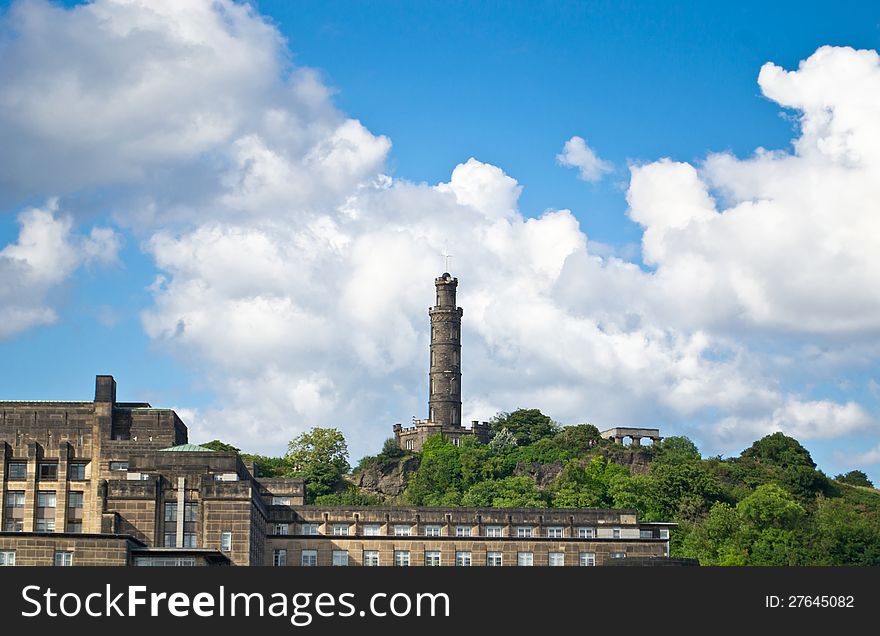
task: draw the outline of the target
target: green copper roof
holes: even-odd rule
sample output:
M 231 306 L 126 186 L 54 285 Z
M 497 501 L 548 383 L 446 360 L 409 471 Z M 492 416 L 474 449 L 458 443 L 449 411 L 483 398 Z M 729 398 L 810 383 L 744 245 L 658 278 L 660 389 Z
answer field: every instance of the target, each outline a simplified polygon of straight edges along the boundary
M 215 452 L 211 449 L 201 446 L 187 443 L 182 445 L 175 446 L 162 449 L 158 449 L 161 451 L 170 452 Z

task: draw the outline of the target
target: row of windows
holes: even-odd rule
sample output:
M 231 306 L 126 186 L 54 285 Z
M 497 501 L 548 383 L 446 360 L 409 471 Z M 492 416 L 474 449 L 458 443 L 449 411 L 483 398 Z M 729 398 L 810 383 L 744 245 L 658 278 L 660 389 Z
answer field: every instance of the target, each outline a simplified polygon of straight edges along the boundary
M 40 462 L 37 464 L 36 479 L 43 481 L 57 481 L 58 477 L 58 462 Z M 10 462 L 7 466 L 7 472 L 6 479 L 10 481 L 25 481 L 27 478 L 27 462 Z M 85 480 L 86 463 L 72 463 L 68 465 L 67 479 L 73 481 L 78 481 Z
M 350 524 L 344 523 L 329 524 L 329 534 L 333 536 L 349 536 L 354 534 L 355 528 Z M 390 536 L 413 536 L 415 527 L 411 524 L 393 524 L 390 529 Z M 509 536 L 519 538 L 531 538 L 540 536 L 532 526 L 517 526 Z M 360 536 L 380 536 L 382 524 L 374 523 L 368 523 L 360 526 Z M 551 526 L 544 529 L 544 538 L 565 538 L 565 528 L 561 526 Z M 498 538 L 503 536 L 504 526 L 497 525 L 483 526 L 483 536 Z M 320 524 L 316 523 L 299 524 L 300 535 L 319 535 Z M 574 536 L 584 539 L 595 538 L 597 534 L 594 527 L 576 527 Z M 442 535 L 442 525 L 423 525 L 421 536 L 437 537 Z M 454 537 L 468 537 L 473 536 L 473 526 L 467 525 L 458 525 L 454 527 Z M 283 523 L 278 523 L 274 525 L 274 535 L 289 535 L 293 524 Z M 640 532 L 642 538 L 650 538 L 654 535 L 651 530 L 644 530 Z M 621 530 L 615 527 L 612 531 L 612 538 L 621 538 Z
M 54 566 L 73 566 L 73 553 L 69 551 L 56 551 L 54 554 Z M 0 567 L 5 566 L 16 566 L 16 555 L 15 551 L 0 551 Z
M 362 565 L 367 566 L 380 566 L 380 552 L 376 550 L 362 550 Z M 411 553 L 407 550 L 394 550 L 393 555 L 393 565 L 398 566 L 411 566 Z M 300 566 L 317 566 L 317 550 L 301 550 Z M 347 566 L 349 562 L 349 552 L 345 550 L 332 550 L 332 566 Z M 441 551 L 425 551 L 424 556 L 424 566 L 441 566 Z M 455 566 L 472 566 L 472 553 L 468 551 L 456 551 L 455 556 Z M 565 552 L 550 552 L 548 558 L 548 566 L 566 566 Z M 534 566 L 534 552 L 517 552 L 517 566 Z M 273 566 L 287 566 L 287 549 L 274 549 L 273 554 Z M 486 566 L 503 566 L 503 552 L 488 552 L 486 556 Z M 595 552 L 583 552 L 578 555 L 578 562 L 580 566 L 596 566 Z M 611 558 L 625 558 L 625 553 L 621 552 L 611 553 Z
M 37 496 L 36 518 L 34 524 L 34 532 L 56 532 L 56 518 L 57 497 L 55 491 L 38 491 Z M 3 531 L 22 532 L 24 528 L 24 513 L 25 495 L 24 491 L 7 491 L 4 505 L 4 517 Z M 82 532 L 84 492 L 69 491 L 67 499 L 67 511 L 66 532 Z

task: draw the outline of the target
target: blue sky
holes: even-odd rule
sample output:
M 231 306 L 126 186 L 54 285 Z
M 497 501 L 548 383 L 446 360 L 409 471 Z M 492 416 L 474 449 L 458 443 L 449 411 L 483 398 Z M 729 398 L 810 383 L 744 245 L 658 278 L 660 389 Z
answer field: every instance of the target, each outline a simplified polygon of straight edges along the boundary
M 827 473 L 860 467 L 879 480 L 876 290 L 877 217 L 842 196 L 844 214 L 818 197 L 802 222 L 795 204 L 804 190 L 845 188 L 854 201 L 870 199 L 875 172 L 867 152 L 832 153 L 831 142 L 876 145 L 876 68 L 853 50 L 878 49 L 880 12 L 875 3 L 454 3 L 256 2 L 244 13 L 231 3 L 105 3 L 2 3 L 0 127 L 0 250 L 9 245 L 0 272 L 0 301 L 26 319 L 0 331 L 0 398 L 88 399 L 95 373 L 115 374 L 122 398 L 178 408 L 198 441 L 217 436 L 263 452 L 281 452 L 285 440 L 313 425 L 338 425 L 348 436 L 354 457 L 376 450 L 394 422 L 424 415 L 427 307 L 443 246 L 450 246 L 465 308 L 464 410 L 480 420 L 516 407 L 537 407 L 564 423 L 659 425 L 665 434 L 688 434 L 708 453 L 732 453 L 778 427 L 801 439 Z M 556 158 L 575 135 L 606 164 L 598 178 L 586 181 Z M 768 63 L 793 72 L 804 59 L 814 63 L 794 82 L 760 71 Z M 27 223 L 44 230 L 29 249 L 20 248 Z M 701 191 L 715 197 L 714 213 L 700 212 Z M 365 284 L 386 287 L 375 300 L 360 293 Z M 815 138 L 801 132 L 805 121 L 826 127 Z M 755 159 L 757 147 L 780 152 L 769 160 Z M 756 211 L 738 207 L 757 200 L 770 207 Z M 840 128 L 821 121 L 823 112 L 836 115 Z

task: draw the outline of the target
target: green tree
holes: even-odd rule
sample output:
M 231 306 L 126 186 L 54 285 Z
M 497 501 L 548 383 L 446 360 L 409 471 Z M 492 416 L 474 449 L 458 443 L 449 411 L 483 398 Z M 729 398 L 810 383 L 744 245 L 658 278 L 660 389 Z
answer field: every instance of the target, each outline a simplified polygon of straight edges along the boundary
M 819 497 L 813 523 L 813 563 L 821 565 L 862 565 L 875 566 L 880 565 L 880 519 L 853 506 L 843 499 Z
M 601 439 L 598 428 L 591 424 L 581 424 L 577 425 L 564 427 L 555 437 L 556 444 L 577 454 L 583 454 L 599 444 Z
M 837 475 L 834 479 L 839 482 L 855 486 L 869 487 L 873 488 L 874 484 L 869 479 L 866 473 L 860 470 L 852 470 L 844 474 Z
M 493 507 L 497 508 L 520 507 L 546 507 L 546 503 L 532 478 L 523 476 L 514 476 L 496 480 L 488 480 L 477 483 L 465 492 L 461 499 L 461 505 L 473 507 Z
M 341 478 L 349 469 L 347 444 L 343 435 L 338 429 L 315 427 L 290 441 L 286 457 L 295 476 L 302 477 L 306 482 L 307 494 L 310 499 L 333 492 L 340 482 Z
M 462 479 L 461 461 L 458 448 L 438 433 L 428 437 L 423 444 L 421 454 L 421 463 L 419 469 L 410 478 L 406 491 L 406 500 L 415 505 L 428 505 L 428 501 L 434 501 L 449 490 L 461 491 Z
M 505 428 L 516 437 L 517 444 L 521 446 L 531 444 L 541 439 L 553 437 L 561 427 L 538 409 L 519 409 L 511 413 L 502 412 L 497 414 L 490 420 L 491 432 L 496 434 Z
M 510 450 L 517 446 L 516 438 L 507 428 L 503 428 L 493 436 L 489 443 L 489 447 L 496 452 L 502 452 Z
M 228 452 L 232 452 L 239 453 L 241 452 L 239 448 L 215 439 L 209 442 L 204 443 L 198 445 L 215 451 Z
M 795 439 L 787 436 L 780 432 L 768 435 L 753 443 L 752 446 L 742 452 L 741 457 L 752 460 L 758 463 L 768 463 L 783 468 L 790 466 L 807 466 L 812 469 L 816 466 L 807 450 Z
M 761 485 L 751 494 L 737 504 L 736 509 L 740 521 L 754 530 L 759 531 L 766 528 L 793 529 L 806 513 L 805 509 L 793 498 L 791 494 L 775 483 Z
M 671 463 L 680 463 L 689 461 L 700 460 L 701 456 L 699 450 L 692 440 L 684 436 L 670 436 L 662 440 L 658 446 L 658 459 Z
M 681 517 L 692 519 L 705 514 L 714 502 L 724 498 L 724 490 L 720 482 L 705 466 L 702 462 L 689 462 L 680 464 L 668 463 L 652 463 L 650 473 L 653 479 L 653 488 L 651 492 L 651 506 L 662 518 Z
M 293 468 L 289 461 L 286 457 L 270 457 L 261 455 L 245 453 L 241 455 L 243 462 L 253 462 L 255 470 L 256 477 L 265 477 L 269 478 L 286 477 L 290 477 L 294 476 Z

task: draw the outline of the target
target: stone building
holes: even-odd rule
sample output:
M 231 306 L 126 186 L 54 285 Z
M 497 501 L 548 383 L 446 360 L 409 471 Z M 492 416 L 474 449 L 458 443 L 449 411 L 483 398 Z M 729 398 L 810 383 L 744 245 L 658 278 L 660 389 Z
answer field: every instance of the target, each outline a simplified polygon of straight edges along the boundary
M 626 558 L 651 559 L 652 563 L 668 563 L 670 523 L 640 523 L 634 510 L 422 508 L 390 507 L 329 507 L 304 505 L 305 484 L 299 479 L 262 478 L 234 452 L 220 452 L 189 444 L 186 426 L 173 411 L 139 403 L 116 402 L 116 384 L 111 376 L 97 376 L 94 401 L 0 401 L 0 565 L 288 565 L 472 565 L 605 565 Z
M 439 434 L 457 444 L 463 436 L 472 435 L 482 443 L 489 443 L 489 423 L 472 421 L 470 428 L 462 426 L 461 377 L 461 319 L 464 311 L 456 305 L 456 293 L 458 281 L 447 272 L 435 279 L 436 295 L 435 305 L 428 310 L 431 324 L 428 416 L 427 420 L 414 420 L 413 426 L 404 428 L 400 423 L 393 425 L 395 438 L 402 449 L 416 452 L 420 451 L 424 442 L 430 435 Z

